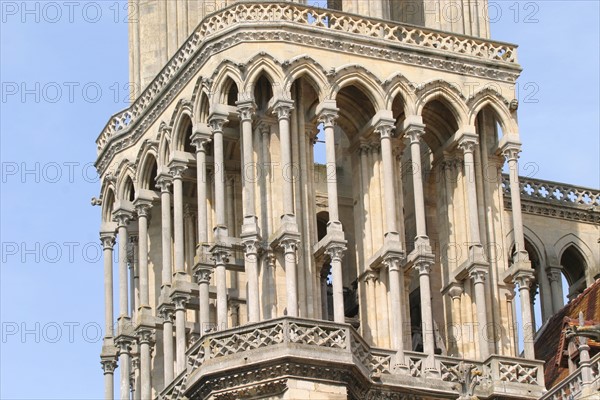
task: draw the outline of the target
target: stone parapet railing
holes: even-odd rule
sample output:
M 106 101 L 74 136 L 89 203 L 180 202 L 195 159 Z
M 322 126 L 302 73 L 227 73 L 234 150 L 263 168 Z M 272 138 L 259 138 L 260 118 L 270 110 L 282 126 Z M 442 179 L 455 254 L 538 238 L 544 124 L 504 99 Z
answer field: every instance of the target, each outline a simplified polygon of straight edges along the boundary
M 291 357 L 297 360 L 304 358 L 326 364 L 358 369 L 365 378 L 372 379 L 399 376 L 415 380 L 413 384 L 427 391 L 432 378 L 442 390 L 452 394 L 459 387 L 462 377 L 458 369 L 460 362 L 467 362 L 474 365 L 487 385 L 480 390 L 484 397 L 500 394 L 531 393 L 530 395 L 516 397 L 534 398 L 535 394 L 541 394 L 544 386 L 542 362 L 494 355 L 483 362 L 460 359 L 446 356 L 435 356 L 434 366 L 426 366 L 427 354 L 405 351 L 403 363 L 407 368 L 397 369 L 397 352 L 389 349 L 380 349 L 369 346 L 351 325 L 319 320 L 284 317 L 263 322 L 251 324 L 236 328 L 206 334 L 190 347 L 187 353 L 187 373 L 179 375 L 158 397 L 169 400 L 182 399 L 187 389 L 186 385 L 193 386 L 203 376 L 226 373 L 243 365 L 247 367 L 250 361 L 256 364 L 270 362 L 278 357 Z M 431 377 L 432 367 L 437 377 Z
M 591 207 L 600 206 L 600 190 L 598 190 L 550 181 L 523 177 L 519 177 L 519 181 L 521 189 L 521 198 L 529 200 L 535 200 L 557 204 L 561 204 L 573 206 L 583 206 Z M 509 175 L 503 175 L 503 185 L 505 192 L 510 193 L 509 182 Z
M 206 42 L 216 35 L 227 32 L 230 28 L 241 25 L 256 27 L 274 23 L 308 28 L 314 32 L 333 32 L 371 40 L 377 39 L 390 44 L 403 45 L 409 48 L 437 52 L 441 55 L 467 56 L 475 60 L 500 63 L 506 65 L 517 65 L 516 46 L 509 44 L 420 27 L 364 17 L 333 10 L 312 7 L 293 2 L 268 2 L 264 1 L 259 3 L 241 2 L 218 11 L 204 18 L 195 30 L 153 80 L 138 97 L 130 107 L 112 116 L 96 140 L 98 154 L 100 154 L 114 136 L 125 133 L 131 125 L 140 119 L 168 87 L 175 76 L 179 74 Z
M 576 370 L 560 383 L 549 390 L 540 400 L 571 400 L 589 398 L 599 398 L 600 396 L 599 389 L 600 391 L 600 353 L 595 356 L 591 359 L 592 378 L 591 382 L 583 383 L 582 369 L 581 367 Z M 595 393 L 595 397 L 588 397 L 589 393 Z

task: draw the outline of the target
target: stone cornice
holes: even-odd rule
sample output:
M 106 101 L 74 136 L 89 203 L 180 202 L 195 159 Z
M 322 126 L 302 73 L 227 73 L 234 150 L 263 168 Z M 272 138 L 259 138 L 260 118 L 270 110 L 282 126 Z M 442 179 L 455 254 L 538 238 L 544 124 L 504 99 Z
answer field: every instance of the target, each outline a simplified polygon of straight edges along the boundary
M 96 166 L 101 174 L 106 170 L 109 161 L 115 153 L 134 144 L 187 84 L 213 55 L 244 42 L 276 41 L 297 44 L 413 65 L 465 75 L 477 76 L 499 81 L 514 82 L 521 71 L 514 58 L 515 46 L 416 27 L 400 25 L 390 21 L 377 21 L 390 26 L 390 30 L 404 30 L 407 38 L 401 39 L 394 35 L 379 37 L 327 26 L 319 27 L 304 20 L 288 16 L 284 13 L 278 14 L 281 21 L 273 25 L 273 18 L 267 18 L 263 26 L 249 17 L 245 20 L 235 21 L 226 26 L 220 26 L 214 31 L 206 31 L 211 19 L 239 8 L 258 6 L 249 2 L 229 7 L 206 18 L 157 76 L 129 108 L 112 116 L 97 139 L 98 155 Z M 340 19 L 346 18 L 357 23 L 374 22 L 369 19 L 330 10 L 321 10 Z M 295 3 L 270 3 L 269 7 L 282 10 L 290 8 L 298 9 L 304 14 L 312 9 Z M 436 47 L 416 44 L 411 37 L 418 32 L 426 37 L 426 42 L 438 43 Z M 453 51 L 461 43 L 470 43 L 466 46 L 476 55 L 467 55 L 459 50 Z M 487 57 L 483 53 L 494 48 L 504 55 Z

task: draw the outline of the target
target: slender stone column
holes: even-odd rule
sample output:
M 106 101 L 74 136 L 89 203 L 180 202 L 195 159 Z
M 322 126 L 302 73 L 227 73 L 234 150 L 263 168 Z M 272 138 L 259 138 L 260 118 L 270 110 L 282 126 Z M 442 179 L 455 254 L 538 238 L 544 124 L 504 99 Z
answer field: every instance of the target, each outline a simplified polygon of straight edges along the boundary
M 148 264 L 148 221 L 152 205 L 150 201 L 140 200 L 136 200 L 135 204 L 138 217 L 138 227 L 139 231 L 138 248 L 139 254 L 138 258 L 139 272 L 139 285 L 140 289 L 139 306 L 140 309 L 150 309 L 149 301 Z
M 214 232 L 215 247 L 213 250 L 213 258 L 215 262 L 215 277 L 217 292 L 217 322 L 219 330 L 227 328 L 227 295 L 226 264 L 228 261 L 229 253 L 227 249 L 228 232 L 226 224 L 225 209 L 225 171 L 224 156 L 223 127 L 228 122 L 226 113 L 213 113 L 210 118 L 209 122 L 211 126 L 213 137 L 213 147 L 214 165 L 215 185 L 214 189 L 215 195 L 215 203 L 216 225 Z
M 119 366 L 121 371 L 120 374 L 120 400 L 130 400 L 130 377 L 131 371 L 130 356 L 132 342 L 126 337 L 117 337 L 116 342 L 119 354 Z
M 142 329 L 137 331 L 137 335 L 140 352 L 140 400 L 146 400 L 151 399 L 152 390 L 151 377 L 151 354 L 153 343 L 154 330 L 150 329 Z
M 411 158 L 413 166 L 413 173 L 412 177 L 413 181 L 413 193 L 415 205 L 415 209 L 416 231 L 417 241 L 420 239 L 428 239 L 426 232 L 426 225 L 425 210 L 424 195 L 421 168 L 421 156 L 420 139 L 425 132 L 425 125 L 415 122 L 405 125 L 404 135 L 408 137 L 410 141 Z
M 329 320 L 328 303 L 328 293 L 327 286 L 328 268 L 322 267 L 322 268 L 319 274 L 321 288 L 321 292 L 322 320 Z
M 345 317 L 342 272 L 342 258 L 346 250 L 345 246 L 335 242 L 327 247 L 326 252 L 331 258 L 332 274 L 333 304 L 334 318 L 334 322 L 341 323 L 345 323 Z
M 219 249 L 212 252 L 215 263 L 215 276 L 217 296 L 217 330 L 223 330 L 228 328 L 227 308 L 228 309 L 227 303 L 228 301 L 227 296 L 226 273 L 226 265 L 229 261 L 229 253 L 223 249 Z
M 186 310 L 185 306 L 189 300 L 189 296 L 178 296 L 173 299 L 175 306 L 175 313 L 176 335 L 176 362 L 177 368 L 176 373 L 179 374 L 186 368 L 186 359 L 185 355 L 186 349 Z
M 363 217 L 365 221 L 364 236 L 364 240 L 365 244 L 364 249 L 366 261 L 372 255 L 373 251 L 371 219 L 371 212 L 369 192 L 369 167 L 368 160 L 370 148 L 366 143 L 360 146 L 360 169 L 362 177 L 361 181 L 362 185 L 361 189 L 363 198 Z
M 140 373 L 141 375 L 140 368 L 140 359 L 139 354 L 132 354 L 132 366 L 133 372 L 132 370 L 130 381 L 131 399 L 137 400 L 141 399 L 141 384 Z
M 403 273 L 400 268 L 401 259 L 399 257 L 391 256 L 384 260 L 384 263 L 388 269 L 389 273 L 389 280 L 391 303 L 392 312 L 394 313 L 394 317 L 391 322 L 392 336 L 391 340 L 392 348 L 399 351 L 403 355 L 404 347 L 402 308 L 401 299 L 402 295 L 401 292 L 404 288 L 400 283 L 401 277 L 399 276 Z M 401 358 L 403 361 L 403 356 Z
M 242 173 L 244 196 L 244 225 L 256 225 L 255 199 L 255 187 L 257 176 L 256 165 L 254 161 L 253 148 L 253 141 L 252 120 L 255 110 L 255 104 L 251 101 L 237 102 L 241 123 L 241 133 L 243 145 L 242 152 Z
M 298 244 L 298 240 L 294 238 L 285 238 L 280 241 L 280 245 L 284 251 L 284 263 L 286 279 L 287 303 L 287 315 L 293 317 L 298 317 L 297 281 L 296 262 L 296 251 Z
M 201 249 L 208 240 L 207 217 L 207 185 L 208 183 L 206 170 L 206 160 L 207 146 L 210 141 L 210 135 L 195 128 L 195 132 L 192 136 L 192 143 L 196 148 L 197 186 L 198 210 L 198 239 L 200 247 Z
M 248 284 L 247 293 L 248 322 L 258 322 L 260 318 L 259 291 L 258 272 L 258 249 L 260 245 L 259 241 L 254 238 L 243 239 L 243 244 L 245 247 L 245 267 L 247 280 Z
M 564 305 L 562 288 L 561 269 L 562 268 L 554 267 L 547 268 L 547 273 L 550 284 L 551 290 L 551 294 L 553 313 L 557 313 Z
M 518 160 L 521 149 L 521 144 L 517 141 L 509 141 L 505 142 L 501 149 L 502 153 L 508 162 L 509 168 L 510 194 L 511 198 L 512 212 L 513 231 L 517 261 L 522 260 L 529 260 L 527 253 L 525 249 L 521 205 L 521 192 L 518 173 Z
M 326 101 L 319 107 L 318 114 L 318 119 L 323 125 L 325 134 L 326 150 L 327 176 L 328 212 L 329 214 L 328 231 L 332 229 L 338 230 L 342 230 L 341 222 L 339 220 L 338 196 L 337 187 L 337 175 L 336 164 L 334 123 L 338 116 L 338 110 L 335 105 L 335 101 Z
M 196 278 L 199 285 L 199 309 L 200 335 L 203 335 L 211 329 L 210 324 L 209 292 L 209 288 L 212 269 L 208 268 L 199 268 L 196 272 Z
M 104 400 L 114 400 L 114 371 L 117 367 L 117 363 L 115 359 L 111 357 L 112 358 L 102 358 L 101 362 L 104 374 Z
M 132 319 L 136 318 L 137 309 L 139 306 L 139 286 L 138 243 L 138 239 L 137 232 L 131 232 L 128 237 L 128 255 L 127 255 L 129 271 L 129 314 Z
M 113 302 L 113 247 L 115 243 L 115 236 L 114 232 L 101 232 L 100 237 L 103 247 L 104 271 L 104 289 L 105 311 L 105 338 L 114 338 Z
M 462 356 L 463 351 L 462 348 L 462 332 L 463 334 L 462 318 L 461 297 L 464 291 L 462 285 L 458 283 L 452 283 L 450 287 L 447 292 L 451 299 L 452 303 L 452 309 L 453 335 L 452 339 L 454 340 L 455 352 L 454 356 L 458 357 Z
M 185 272 L 184 241 L 184 231 L 183 208 L 183 173 L 187 167 L 184 165 L 176 164 L 171 167 L 170 172 L 173 177 L 174 228 L 173 232 L 174 242 L 175 279 L 183 279 L 186 274 Z
M 480 356 L 482 361 L 487 359 L 490 355 L 489 344 L 488 340 L 490 336 L 487 333 L 487 309 L 485 301 L 485 282 L 487 271 L 480 269 L 472 269 L 470 272 L 470 276 L 473 281 L 476 301 L 476 311 L 478 324 Z
M 260 318 L 259 289 L 258 276 L 258 263 L 259 235 L 255 205 L 255 186 L 257 177 L 256 166 L 254 162 L 252 120 L 255 110 L 255 104 L 251 101 L 237 102 L 241 123 L 241 133 L 243 146 L 242 153 L 242 174 L 244 195 L 243 198 L 244 201 L 243 206 L 244 218 L 241 235 L 243 244 L 245 248 L 245 268 L 248 285 L 247 292 L 247 300 L 248 322 L 258 322 Z
M 173 341 L 173 308 L 168 306 L 164 306 L 159 310 L 161 317 L 163 320 L 163 344 L 164 376 L 164 384 L 166 388 L 174 379 L 174 364 Z
M 514 281 L 519 287 L 520 298 L 522 319 L 524 340 L 524 356 L 528 359 L 535 359 L 534 344 L 534 340 L 533 321 L 531 311 L 530 289 L 530 285 L 534 278 L 533 274 L 531 272 L 524 270 L 520 270 L 514 277 Z
M 579 352 L 579 366 L 581 369 L 582 383 L 584 387 L 582 395 L 587 395 L 589 390 L 590 391 L 589 395 L 592 396 L 591 390 L 594 388 L 590 386 L 593 382 L 593 371 L 592 366 L 590 360 L 590 347 L 588 343 L 588 338 L 581 336 L 577 336 L 575 340 L 579 342 L 578 350 Z M 584 326 L 585 322 L 583 312 L 580 311 L 579 316 L 579 326 Z M 581 397 L 582 399 L 587 397 Z M 596 386 L 596 391 L 598 390 Z
M 161 287 L 163 291 L 171 285 L 172 268 L 171 265 L 172 258 L 171 257 L 171 197 L 169 187 L 171 186 L 172 180 L 171 176 L 162 173 L 157 180 L 157 185 L 161 191 L 161 232 L 162 260 Z
M 282 192 L 283 196 L 283 214 L 282 218 L 288 219 L 294 215 L 293 190 L 293 170 L 291 146 L 290 121 L 290 114 L 293 109 L 293 101 L 289 100 L 278 100 L 275 104 L 273 108 L 277 115 L 279 124 L 280 145 L 282 174 L 283 180 Z
M 395 128 L 393 119 L 387 119 L 381 118 L 374 131 L 380 135 L 381 153 L 382 161 L 383 165 L 384 197 L 386 217 L 386 237 L 391 234 L 395 235 L 394 239 L 400 239 L 397 231 L 396 208 L 396 193 L 394 185 L 394 161 L 392 153 L 392 146 L 391 141 L 392 133 Z
M 431 300 L 430 278 L 431 266 L 433 263 L 433 259 L 429 260 L 420 257 L 415 263 L 414 268 L 419 272 L 420 289 L 421 311 L 422 322 L 423 350 L 425 354 L 432 355 L 434 354 L 435 347 L 434 330 Z
M 476 183 L 475 171 L 474 152 L 478 143 L 477 135 L 468 133 L 463 133 L 459 140 L 458 148 L 462 149 L 464 156 L 464 163 L 467 194 L 469 224 L 470 240 L 473 246 L 481 246 L 478 210 Z
M 128 273 L 127 259 L 128 241 L 128 237 L 127 226 L 132 218 L 132 214 L 130 210 L 119 209 L 114 212 L 114 219 L 118 226 L 119 252 L 119 318 L 128 317 Z
M 365 282 L 367 286 L 367 316 L 372 344 L 377 347 L 378 344 L 377 316 L 376 288 L 377 281 L 378 277 L 378 272 L 370 270 L 365 274 Z
M 212 114 L 209 122 L 212 130 L 213 138 L 214 177 L 215 183 L 214 189 L 215 195 L 215 209 L 217 228 L 217 234 L 221 233 L 221 236 L 226 236 L 225 199 L 225 175 L 224 152 L 223 129 L 224 125 L 228 122 L 226 114 Z

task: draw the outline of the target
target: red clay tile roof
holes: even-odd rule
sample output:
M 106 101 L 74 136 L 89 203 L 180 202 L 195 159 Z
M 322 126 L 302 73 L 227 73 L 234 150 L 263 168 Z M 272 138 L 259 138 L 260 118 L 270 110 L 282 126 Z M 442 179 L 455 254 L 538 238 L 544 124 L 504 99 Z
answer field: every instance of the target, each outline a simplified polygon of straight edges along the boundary
M 566 305 L 548 321 L 542 332 L 535 342 L 535 349 L 536 359 L 545 360 L 545 377 L 546 387 L 549 389 L 557 384 L 569 375 L 569 372 L 566 361 L 562 353 L 566 349 L 568 342 L 564 339 L 563 330 L 567 325 L 573 325 L 578 324 L 579 312 L 583 312 L 583 316 L 586 321 L 586 325 L 591 325 L 600 323 L 600 278 L 582 293 Z M 587 342 L 591 348 L 591 356 L 600 350 L 600 344 L 591 340 Z

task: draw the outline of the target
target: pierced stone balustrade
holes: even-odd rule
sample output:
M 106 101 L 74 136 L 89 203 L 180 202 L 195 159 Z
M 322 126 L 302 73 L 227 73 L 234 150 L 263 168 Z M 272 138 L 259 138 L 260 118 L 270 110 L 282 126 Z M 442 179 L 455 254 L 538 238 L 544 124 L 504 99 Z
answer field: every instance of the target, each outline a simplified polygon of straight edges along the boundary
M 589 382 L 587 389 L 584 386 L 581 367 L 575 370 L 572 374 L 557 385 L 550 389 L 540 400 L 570 400 L 576 398 L 587 398 L 588 393 L 583 393 L 584 390 L 590 393 L 597 393 L 600 389 L 600 375 L 599 371 L 600 365 L 600 354 L 598 354 L 589 361 L 592 367 L 592 382 Z
M 477 394 L 484 398 L 507 394 L 525 398 L 539 398 L 543 391 L 543 362 L 493 355 L 484 362 L 473 361 L 444 356 L 435 355 L 435 364 L 440 377 L 430 377 L 424 367 L 427 356 L 423 353 L 404 351 L 408 372 L 398 372 L 394 366 L 396 351 L 370 347 L 351 325 L 318 320 L 284 317 L 240 327 L 206 334 L 193 344 L 187 352 L 187 371 L 179 375 L 161 394 L 159 398 L 172 400 L 184 398 L 188 390 L 201 385 L 202 381 L 232 371 L 259 365 L 292 359 L 297 364 L 337 365 L 356 372 L 369 381 L 401 386 L 409 380 L 413 388 L 420 385 L 431 390 L 433 384 L 439 392 L 449 395 L 456 392 L 462 378 L 459 366 L 462 361 L 473 365 L 481 382 L 486 382 L 478 390 Z

